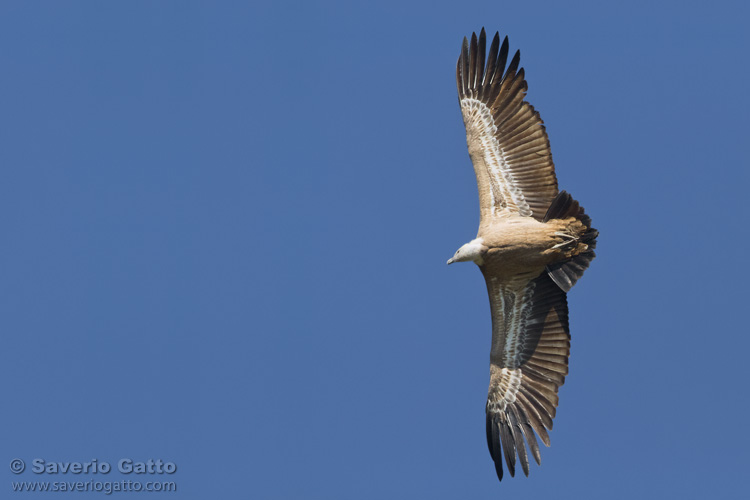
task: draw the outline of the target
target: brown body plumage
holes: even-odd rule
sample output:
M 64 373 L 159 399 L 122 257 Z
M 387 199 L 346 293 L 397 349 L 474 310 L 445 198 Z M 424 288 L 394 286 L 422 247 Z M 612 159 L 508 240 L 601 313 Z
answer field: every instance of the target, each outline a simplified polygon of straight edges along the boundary
M 490 357 L 490 384 L 486 409 L 487 439 L 498 477 L 503 477 L 503 457 L 511 475 L 515 473 L 516 456 L 527 476 L 529 471 L 528 451 L 539 464 L 541 458 L 536 436 L 547 446 L 558 401 L 557 393 L 567 374 L 570 343 L 566 294 L 581 276 L 593 258 L 598 232 L 591 227 L 591 220 L 575 200 L 564 191 L 559 192 L 546 131 L 538 112 L 524 100 L 527 88 L 523 69 L 519 69 L 520 53 L 516 52 L 506 70 L 508 51 L 507 36 L 501 46 L 498 33 L 493 39 L 485 65 L 486 36 L 483 29 L 480 36 L 473 35 L 470 43 L 465 38 L 457 67 L 459 99 L 467 132 L 467 144 L 477 179 L 480 204 L 480 226 L 476 239 L 460 248 L 449 262 L 473 261 L 480 267 L 487 285 L 492 317 L 492 345 Z
M 580 221 L 572 217 L 562 220 L 556 219 L 543 223 L 532 218 L 509 215 L 505 217 L 498 217 L 493 224 L 479 230 L 478 236 L 487 249 L 483 256 L 484 268 L 492 269 L 495 276 L 511 279 L 522 274 L 532 274 L 534 278 L 541 273 L 547 265 L 566 260 L 587 249 L 587 245 L 579 240 L 587 229 Z

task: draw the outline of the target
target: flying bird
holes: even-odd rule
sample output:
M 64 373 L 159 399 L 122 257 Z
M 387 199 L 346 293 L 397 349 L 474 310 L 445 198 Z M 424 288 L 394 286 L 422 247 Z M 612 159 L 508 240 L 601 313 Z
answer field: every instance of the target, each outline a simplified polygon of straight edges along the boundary
M 537 437 L 547 446 L 558 403 L 558 391 L 568 373 L 570 338 L 566 295 L 588 267 L 593 258 L 598 234 L 582 207 L 566 191 L 559 191 L 547 133 L 539 114 L 525 99 L 527 88 L 523 68 L 519 68 L 520 51 L 516 52 L 506 68 L 509 51 L 508 37 L 501 44 L 499 34 L 495 34 L 486 57 L 486 34 L 483 28 L 478 38 L 475 32 L 469 41 L 464 37 L 456 73 L 459 100 L 467 135 L 468 148 L 478 184 L 480 212 L 480 222 L 477 237 L 459 248 L 447 264 L 472 261 L 478 265 L 486 281 L 492 317 L 492 340 L 490 358 L 490 380 L 486 410 L 486 431 L 488 446 L 499 480 L 503 478 L 503 458 L 511 476 L 515 476 L 516 456 L 525 475 L 529 474 L 529 453 L 539 465 L 541 458 Z

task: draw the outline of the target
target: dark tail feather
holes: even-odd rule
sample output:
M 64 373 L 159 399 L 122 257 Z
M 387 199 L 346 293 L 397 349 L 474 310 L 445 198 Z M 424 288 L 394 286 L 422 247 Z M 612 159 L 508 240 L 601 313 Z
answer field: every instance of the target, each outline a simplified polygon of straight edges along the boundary
M 547 266 L 547 271 L 550 277 L 563 291 L 568 292 L 582 276 L 595 256 L 594 250 L 598 231 L 591 227 L 591 220 L 577 201 L 573 199 L 571 195 L 565 191 L 561 191 L 551 203 L 543 221 L 546 222 L 552 219 L 564 219 L 575 216 L 587 229 L 579 240 L 588 246 L 587 250 L 567 260 L 555 263 Z

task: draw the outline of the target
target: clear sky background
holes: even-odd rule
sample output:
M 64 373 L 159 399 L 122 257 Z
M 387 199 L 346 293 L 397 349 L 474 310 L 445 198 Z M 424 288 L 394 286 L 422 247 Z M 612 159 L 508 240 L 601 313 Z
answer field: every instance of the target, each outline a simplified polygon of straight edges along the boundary
M 503 2 L 129 2 L 3 2 L 0 6 L 0 280 L 2 429 L 0 435 L 0 497 L 52 498 L 11 492 L 11 480 L 90 480 L 92 476 L 39 476 L 29 471 L 30 460 L 67 461 L 169 460 L 177 470 L 178 492 L 163 498 L 362 499 L 745 497 L 750 456 L 747 375 L 748 152 L 750 12 L 745 2 Z M 484 281 L 474 265 L 445 266 L 446 259 L 477 233 L 478 201 L 453 79 L 461 39 L 482 27 L 509 35 L 512 50 L 521 48 L 530 99 L 546 121 L 560 186 L 579 199 L 600 231 L 597 260 L 569 295 L 573 352 L 551 440 L 531 474 L 497 482 L 485 441 L 484 408 L 489 374 L 490 316 Z M 16 457 L 27 461 L 26 473 L 12 475 L 7 464 Z M 112 473 L 98 480 L 152 479 Z

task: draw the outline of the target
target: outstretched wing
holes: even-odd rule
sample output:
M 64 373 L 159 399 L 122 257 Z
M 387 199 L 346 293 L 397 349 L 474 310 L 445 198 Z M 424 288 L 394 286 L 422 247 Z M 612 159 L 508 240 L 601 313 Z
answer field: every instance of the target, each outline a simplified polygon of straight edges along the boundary
M 506 36 L 501 46 L 498 32 L 494 36 L 485 65 L 486 34 L 483 28 L 479 37 L 472 33 L 471 44 L 464 37 L 461 54 L 457 64 L 457 84 L 460 104 L 467 133 L 467 143 L 479 187 L 481 225 L 494 216 L 509 212 L 542 220 L 551 202 L 558 193 L 557 183 L 547 133 L 538 112 L 524 99 L 527 88 L 523 68 L 519 69 L 520 51 L 516 52 L 506 71 L 505 66 L 508 55 L 508 40 Z
M 489 292 L 493 327 L 490 373 L 490 384 L 486 409 L 487 441 L 499 480 L 503 475 L 503 455 L 511 477 L 515 474 L 516 454 L 525 474 L 529 475 L 529 460 L 526 445 L 537 463 L 542 463 L 535 432 L 547 447 L 550 443 L 547 431 L 552 429 L 552 423 L 558 402 L 558 390 L 567 376 L 570 341 L 566 295 L 544 272 L 536 278 L 527 282 L 504 283 L 494 276 L 491 269 L 482 267 Z

